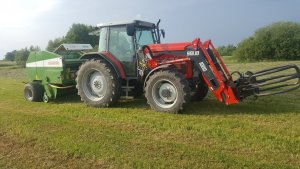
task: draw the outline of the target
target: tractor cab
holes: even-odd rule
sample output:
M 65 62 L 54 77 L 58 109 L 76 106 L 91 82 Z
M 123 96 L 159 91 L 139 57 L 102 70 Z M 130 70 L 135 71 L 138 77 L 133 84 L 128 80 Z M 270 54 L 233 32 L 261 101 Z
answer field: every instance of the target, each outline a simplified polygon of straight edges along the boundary
M 119 62 L 120 62 L 122 67 L 125 72 L 126 77 L 137 77 L 137 67 L 136 67 L 138 59 L 137 58 L 137 51 L 145 45 L 150 44 L 160 44 L 160 37 L 159 22 L 156 24 L 144 21 L 134 20 L 135 21 L 121 22 L 116 22 L 96 25 L 100 28 L 96 31 L 91 33 L 93 35 L 99 35 L 99 52 L 106 52 L 110 54 Z M 164 35 L 164 31 L 160 32 Z

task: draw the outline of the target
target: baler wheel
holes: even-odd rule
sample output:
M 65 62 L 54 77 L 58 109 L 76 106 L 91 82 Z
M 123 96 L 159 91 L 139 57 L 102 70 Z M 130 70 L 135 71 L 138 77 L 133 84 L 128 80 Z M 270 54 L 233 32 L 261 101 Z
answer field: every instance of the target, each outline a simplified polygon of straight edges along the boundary
M 120 97 L 121 91 L 121 85 L 120 80 L 117 76 L 115 71 L 109 63 L 103 60 L 89 60 L 82 64 L 78 71 L 76 80 L 77 84 L 76 86 L 78 90 L 78 94 L 81 98 L 88 106 L 97 107 L 108 107 L 113 105 L 117 102 Z
M 178 72 L 169 70 L 164 70 L 155 73 L 150 77 L 146 84 L 145 95 L 148 103 L 151 107 L 153 109 L 160 112 L 177 113 L 184 108 L 185 104 L 190 101 L 190 96 L 191 90 L 188 82 L 182 74 Z
M 43 100 L 44 89 L 42 85 L 37 82 L 33 82 L 25 84 L 24 91 L 24 98 L 29 101 L 34 102 L 38 102 Z

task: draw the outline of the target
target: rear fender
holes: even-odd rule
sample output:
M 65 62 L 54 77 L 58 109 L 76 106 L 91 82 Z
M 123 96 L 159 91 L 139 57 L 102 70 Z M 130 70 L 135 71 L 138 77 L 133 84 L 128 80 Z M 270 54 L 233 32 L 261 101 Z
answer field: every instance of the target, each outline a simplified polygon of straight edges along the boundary
M 120 62 L 112 55 L 107 52 L 100 53 L 96 52 L 94 53 L 87 53 L 83 55 L 82 55 L 80 59 L 83 60 L 99 59 L 103 59 L 109 63 L 112 66 L 116 73 L 119 78 L 126 79 L 125 71 L 124 70 Z

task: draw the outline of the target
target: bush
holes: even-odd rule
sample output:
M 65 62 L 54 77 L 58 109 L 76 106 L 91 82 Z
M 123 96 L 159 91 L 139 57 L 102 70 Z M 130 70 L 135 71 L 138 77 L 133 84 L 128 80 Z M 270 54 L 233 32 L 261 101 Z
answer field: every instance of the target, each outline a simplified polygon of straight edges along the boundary
M 99 37 L 97 36 L 93 36 L 88 34 L 93 31 L 94 31 L 94 28 L 92 26 L 83 24 L 76 23 L 72 25 L 64 37 L 54 39 L 49 41 L 46 49 L 49 51 L 53 51 L 59 46 L 64 43 L 77 43 L 90 44 L 95 47 L 95 45 L 97 45 L 99 41 Z
M 239 61 L 251 61 L 274 60 L 300 60 L 300 24 L 291 22 L 279 22 L 268 26 L 261 28 L 256 31 L 254 35 L 244 40 L 237 45 L 237 50 L 232 54 L 237 57 Z
M 57 38 L 53 40 L 49 40 L 48 43 L 46 50 L 49 51 L 53 51 L 62 44 L 66 42 L 65 41 L 64 37 L 60 38 Z
M 216 49 L 221 56 L 232 56 L 233 52 L 237 49 L 236 48 L 234 45 L 230 44 L 226 46 L 221 46 Z
M 16 52 L 15 59 L 16 63 L 21 66 L 24 67 L 26 66 L 26 62 L 28 58 L 30 52 L 25 48 L 26 49 L 22 49 Z
M 7 52 L 5 56 L 5 59 L 3 60 L 10 61 L 14 61 L 15 59 L 16 50 L 15 50 L 11 52 Z

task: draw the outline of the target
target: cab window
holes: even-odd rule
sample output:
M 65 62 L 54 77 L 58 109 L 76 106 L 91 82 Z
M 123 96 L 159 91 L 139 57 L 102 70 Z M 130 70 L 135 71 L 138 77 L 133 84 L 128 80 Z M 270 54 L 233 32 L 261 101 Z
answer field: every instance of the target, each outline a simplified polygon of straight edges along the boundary
M 103 27 L 103 29 L 102 27 L 100 31 L 99 46 L 99 52 L 106 51 L 107 51 L 107 32 L 108 28 L 107 27 Z
M 136 73 L 135 66 L 135 54 L 133 45 L 133 41 L 132 37 L 127 35 L 127 31 L 125 26 L 116 26 L 110 28 L 109 50 L 109 52 L 117 58 L 121 63 L 125 71 L 126 75 L 131 76 L 135 76 L 135 71 Z
M 154 43 L 154 39 L 153 34 L 151 29 L 145 29 L 139 28 L 138 30 L 137 28 L 136 35 L 136 40 L 138 47 L 138 48 L 148 44 L 152 44 Z

